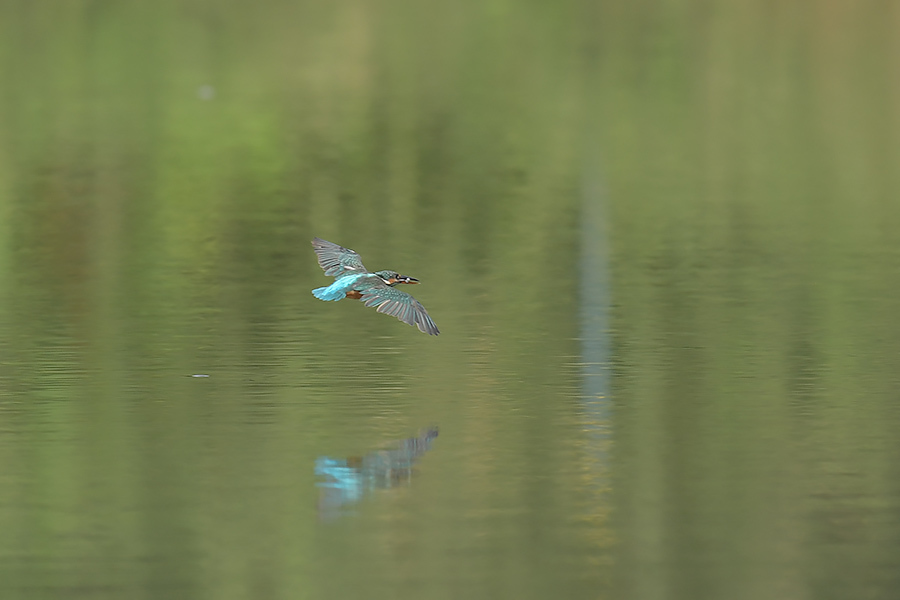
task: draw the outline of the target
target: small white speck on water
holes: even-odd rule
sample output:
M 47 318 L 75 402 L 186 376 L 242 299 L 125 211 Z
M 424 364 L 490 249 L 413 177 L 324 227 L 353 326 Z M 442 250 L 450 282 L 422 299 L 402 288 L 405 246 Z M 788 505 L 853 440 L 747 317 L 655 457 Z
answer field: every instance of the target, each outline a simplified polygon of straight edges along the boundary
M 206 378 L 211 377 L 207 374 L 192 374 L 191 377 L 196 378 Z

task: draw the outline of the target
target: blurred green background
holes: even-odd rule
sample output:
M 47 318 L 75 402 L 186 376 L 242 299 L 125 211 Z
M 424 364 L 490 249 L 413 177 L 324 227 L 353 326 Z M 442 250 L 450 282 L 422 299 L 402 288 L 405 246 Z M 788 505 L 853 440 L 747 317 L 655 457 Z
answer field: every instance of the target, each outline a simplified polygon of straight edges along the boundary
M 900 324 L 900 205 L 900 13 L 892 3 L 833 1 L 441 1 L 8 1 L 0 2 L 0 589 L 3 598 L 468 598 L 889 599 L 900 586 Z M 327 283 L 308 244 L 313 235 L 352 247 L 371 269 L 392 268 L 423 280 L 413 291 L 443 331 L 434 339 L 355 302 L 321 303 L 308 290 Z M 333 504 L 314 468 L 324 457 L 344 462 L 362 483 L 357 497 Z M 400 459 L 398 447 L 436 424 L 441 434 L 426 451 Z

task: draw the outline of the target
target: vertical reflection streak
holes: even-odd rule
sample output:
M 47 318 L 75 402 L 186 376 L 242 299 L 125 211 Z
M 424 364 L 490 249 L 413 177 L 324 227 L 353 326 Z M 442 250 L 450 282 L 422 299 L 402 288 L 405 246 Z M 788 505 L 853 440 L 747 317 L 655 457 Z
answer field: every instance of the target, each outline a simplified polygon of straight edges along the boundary
M 604 192 L 599 168 L 592 163 L 586 170 L 582 185 L 582 201 L 580 277 L 580 330 L 583 391 L 580 398 L 592 494 L 603 495 L 609 488 L 608 458 L 612 437 L 611 421 L 612 409 L 610 394 L 610 370 L 611 347 L 609 332 L 610 283 L 609 278 L 609 255 Z M 598 501 L 595 516 L 605 520 L 605 502 Z

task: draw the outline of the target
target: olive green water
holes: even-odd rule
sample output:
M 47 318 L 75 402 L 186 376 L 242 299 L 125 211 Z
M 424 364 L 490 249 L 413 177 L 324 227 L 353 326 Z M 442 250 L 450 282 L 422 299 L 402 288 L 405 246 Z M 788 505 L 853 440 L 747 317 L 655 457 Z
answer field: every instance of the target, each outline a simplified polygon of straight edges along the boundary
M 898 12 L 887 3 L 643 2 L 214 2 L 213 1 L 0 3 L 0 598 L 229 598 L 794 599 L 891 599 L 900 587 L 900 113 Z M 413 289 L 443 332 L 432 338 L 356 302 L 320 303 L 308 291 L 327 283 L 308 244 L 315 235 L 355 248 L 370 269 L 393 268 L 423 281 Z

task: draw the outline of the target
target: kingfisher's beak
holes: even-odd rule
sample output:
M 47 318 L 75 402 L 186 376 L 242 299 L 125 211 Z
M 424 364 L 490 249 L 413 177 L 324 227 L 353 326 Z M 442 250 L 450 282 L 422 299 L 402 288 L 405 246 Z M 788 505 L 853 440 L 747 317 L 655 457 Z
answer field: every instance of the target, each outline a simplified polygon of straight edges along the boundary
M 398 283 L 413 284 L 418 284 L 420 280 L 410 277 L 406 276 L 398 275 L 397 280 Z

